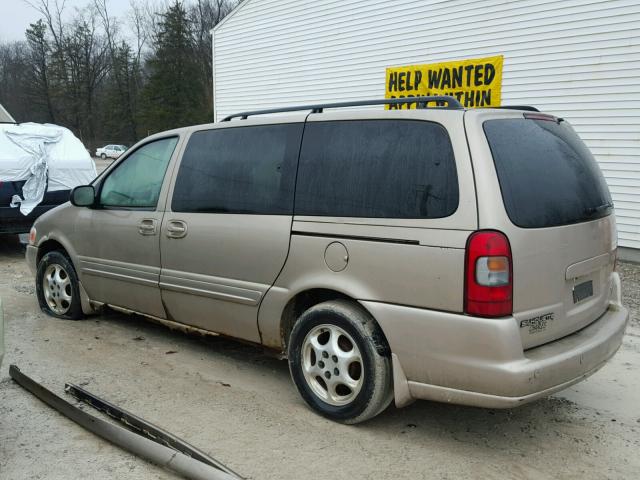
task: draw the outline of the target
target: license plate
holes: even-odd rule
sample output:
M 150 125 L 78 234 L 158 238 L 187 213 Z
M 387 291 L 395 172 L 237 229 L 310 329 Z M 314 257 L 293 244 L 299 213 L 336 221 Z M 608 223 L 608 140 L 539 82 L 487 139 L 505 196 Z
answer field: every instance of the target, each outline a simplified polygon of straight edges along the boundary
M 573 298 L 575 304 L 583 300 L 592 296 L 593 294 L 593 285 L 592 281 L 587 281 L 577 285 L 573 287 Z

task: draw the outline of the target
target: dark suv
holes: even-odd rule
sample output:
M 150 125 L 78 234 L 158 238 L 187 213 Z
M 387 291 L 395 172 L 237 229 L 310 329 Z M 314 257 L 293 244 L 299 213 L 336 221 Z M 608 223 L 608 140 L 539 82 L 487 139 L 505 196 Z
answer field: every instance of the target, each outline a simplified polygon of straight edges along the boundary
M 24 181 L 17 182 L 0 182 L 0 234 L 9 234 L 28 233 L 35 220 L 41 215 L 47 211 L 69 200 L 70 190 L 65 190 L 50 192 L 46 192 L 41 203 L 36 207 L 26 216 L 21 213 L 19 208 L 14 208 L 10 206 L 13 195 L 18 195 L 22 196 L 22 188 Z

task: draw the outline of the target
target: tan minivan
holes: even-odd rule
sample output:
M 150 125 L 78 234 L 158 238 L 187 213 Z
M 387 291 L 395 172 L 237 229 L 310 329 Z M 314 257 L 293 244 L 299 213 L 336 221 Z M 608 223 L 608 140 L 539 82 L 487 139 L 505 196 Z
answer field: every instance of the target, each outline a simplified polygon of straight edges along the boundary
M 338 108 L 377 104 L 399 105 L 404 99 L 311 106 L 238 114 L 218 123 L 167 131 L 138 142 L 89 186 L 75 188 L 70 202 L 40 217 L 31 232 L 26 258 L 36 276 L 38 301 L 46 314 L 76 320 L 104 305 L 133 311 L 173 325 L 180 324 L 260 344 L 286 354 L 297 390 L 313 410 L 342 423 L 357 423 L 379 414 L 394 399 L 398 407 L 420 398 L 493 408 L 514 407 L 565 388 L 597 371 L 619 348 L 628 319 L 615 266 L 617 241 L 611 196 L 594 158 L 567 122 L 529 107 L 466 110 L 452 97 L 414 99 L 420 109 L 368 109 Z

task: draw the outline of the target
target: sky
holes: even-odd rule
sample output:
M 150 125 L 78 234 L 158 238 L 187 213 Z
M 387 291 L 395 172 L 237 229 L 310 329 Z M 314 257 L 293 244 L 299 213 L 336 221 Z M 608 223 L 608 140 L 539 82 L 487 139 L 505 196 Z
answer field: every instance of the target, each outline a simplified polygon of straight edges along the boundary
M 23 0 L 0 0 L 0 42 L 12 41 L 25 39 L 24 34 L 30 23 L 33 23 L 42 17 L 40 13 Z M 123 17 L 128 11 L 130 7 L 130 0 L 107 0 L 107 4 L 110 14 L 115 17 Z M 81 8 L 94 1 L 92 0 L 66 0 L 65 5 L 65 11 L 68 15 L 72 15 L 77 8 Z M 39 3 L 40 0 L 30 0 L 32 4 Z M 54 6 L 55 0 L 49 0 L 50 6 Z M 59 0 L 60 5 L 64 0 Z

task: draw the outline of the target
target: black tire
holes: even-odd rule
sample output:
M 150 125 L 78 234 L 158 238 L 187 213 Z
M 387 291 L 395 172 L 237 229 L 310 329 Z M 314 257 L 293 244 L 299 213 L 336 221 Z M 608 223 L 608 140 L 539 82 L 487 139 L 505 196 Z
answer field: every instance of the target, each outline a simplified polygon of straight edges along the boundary
M 44 255 L 38 264 L 36 276 L 36 293 L 41 310 L 45 313 L 51 316 L 62 319 L 77 320 L 84 318 L 81 306 L 79 290 L 79 284 L 76 272 L 71 262 L 66 255 L 59 251 L 51 251 Z M 55 272 L 51 272 L 52 269 L 60 272 L 60 277 L 64 281 L 68 278 L 68 285 L 58 285 L 56 288 L 52 286 L 46 287 L 50 280 L 53 281 L 53 276 L 55 276 Z M 51 303 L 47 299 L 48 294 Z M 48 278 L 44 278 L 46 274 Z
M 108 156 L 104 153 L 103 152 L 100 156 L 102 160 L 105 160 L 107 157 Z
M 356 424 L 367 420 L 379 414 L 389 405 L 393 398 L 392 377 L 392 367 L 389 350 L 386 340 L 375 320 L 358 304 L 345 300 L 334 300 L 315 305 L 303 313 L 296 322 L 290 335 L 288 349 L 288 360 L 292 378 L 301 396 L 311 408 L 320 414 L 335 421 L 347 424 Z M 328 391 L 327 383 L 315 373 L 305 374 L 304 365 L 313 365 L 315 357 L 317 366 L 328 369 L 330 380 L 333 366 L 331 354 L 317 360 L 315 352 L 317 347 L 311 345 L 307 339 L 324 330 L 326 325 L 328 333 L 335 326 L 334 332 L 345 331 L 351 339 L 340 335 L 335 341 L 347 339 L 347 348 L 352 339 L 359 352 L 362 363 L 356 370 L 361 372 L 362 381 L 358 391 L 343 387 L 348 403 L 339 405 L 328 403 L 336 398 L 321 398 L 322 391 L 319 385 Z M 314 338 L 320 340 L 323 333 Z M 322 375 L 328 375 L 326 369 Z M 328 338 L 326 345 L 331 344 Z M 354 376 L 350 374 L 349 381 Z

